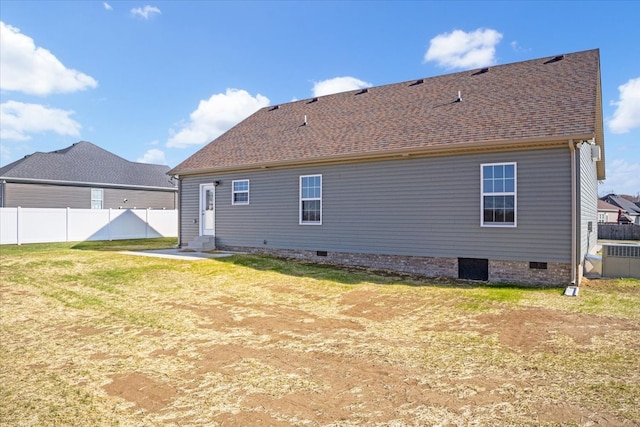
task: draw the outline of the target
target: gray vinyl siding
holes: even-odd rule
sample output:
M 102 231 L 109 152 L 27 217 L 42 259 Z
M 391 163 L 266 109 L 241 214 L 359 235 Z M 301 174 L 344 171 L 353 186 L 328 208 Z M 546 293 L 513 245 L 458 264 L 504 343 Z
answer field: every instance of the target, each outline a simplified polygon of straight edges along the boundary
M 212 177 L 201 177 L 184 178 L 180 180 L 179 205 L 179 244 L 183 245 L 192 240 L 200 234 L 200 209 L 199 205 L 200 201 L 200 184 L 213 183 Z M 215 205 L 218 206 L 218 201 L 221 200 L 220 195 L 221 191 L 217 191 Z
M 182 177 L 180 243 L 186 244 L 199 234 L 199 184 L 221 181 L 216 190 L 216 243 L 221 246 L 235 246 L 423 256 L 430 257 L 465 257 L 507 260 L 551 262 L 569 262 L 571 250 L 571 167 L 569 149 L 555 149 L 444 156 L 263 170 L 204 176 Z M 480 164 L 497 162 L 518 162 L 517 228 L 480 227 Z M 299 225 L 299 176 L 322 174 L 322 225 Z M 231 181 L 235 179 L 250 179 L 250 205 L 231 205 Z M 550 207 L 559 214 L 552 217 L 548 215 Z
M 176 203 L 177 197 L 176 192 L 141 190 L 104 188 L 104 208 L 136 208 L 167 209 L 171 210 L 177 208 Z M 126 204 L 124 201 L 125 197 L 127 200 Z
M 91 209 L 91 188 L 103 188 L 103 208 L 133 208 L 176 209 L 176 201 L 177 197 L 175 191 L 160 191 L 106 188 L 98 186 L 92 187 L 70 186 L 28 183 L 11 183 L 7 182 L 4 186 L 4 207 L 45 208 L 66 208 Z M 124 198 L 128 199 L 127 203 L 123 203 Z
M 7 183 L 5 193 L 5 207 L 44 208 L 91 208 L 91 191 L 90 187 L 79 187 L 52 185 L 16 183 Z
M 598 185 L 596 167 L 596 163 L 591 156 L 591 145 L 587 144 L 583 144 L 576 152 L 578 168 L 578 192 L 578 218 L 580 230 L 579 243 L 579 262 L 583 261 L 585 256 L 591 251 L 597 242 L 597 232 L 598 214 L 597 210 L 598 190 Z M 588 232 L 589 222 L 592 222 L 592 231 Z

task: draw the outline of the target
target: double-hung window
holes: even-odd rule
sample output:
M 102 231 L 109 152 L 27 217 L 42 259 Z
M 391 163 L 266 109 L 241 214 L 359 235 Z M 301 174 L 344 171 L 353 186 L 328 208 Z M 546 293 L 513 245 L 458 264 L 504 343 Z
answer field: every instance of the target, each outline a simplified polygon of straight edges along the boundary
M 307 176 L 300 176 L 300 186 L 299 223 L 302 225 L 322 225 L 322 175 L 309 175 Z
M 516 163 L 494 163 L 492 164 L 481 164 L 481 226 L 492 226 L 515 227 L 517 224 L 517 167 Z
M 232 205 L 244 205 L 249 204 L 249 180 L 232 180 Z
M 93 189 L 92 187 L 91 192 L 91 209 L 103 209 L 103 189 Z

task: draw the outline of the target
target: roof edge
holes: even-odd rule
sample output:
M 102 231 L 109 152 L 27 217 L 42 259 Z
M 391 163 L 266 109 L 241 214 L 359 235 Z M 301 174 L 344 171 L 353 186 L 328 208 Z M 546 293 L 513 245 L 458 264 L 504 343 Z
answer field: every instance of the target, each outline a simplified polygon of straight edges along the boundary
M 92 187 L 128 188 L 143 189 L 158 191 L 160 190 L 167 191 L 177 191 L 178 187 L 167 187 L 151 186 L 135 185 L 119 184 L 107 183 L 89 182 L 73 181 L 51 180 L 42 179 L 24 178 L 0 176 L 0 182 L 15 183 L 30 183 L 53 184 L 69 186 L 78 185 L 76 186 Z
M 595 142 L 600 147 L 601 153 L 601 160 L 596 164 L 597 180 L 606 180 L 605 155 L 604 126 L 603 121 L 602 94 L 599 48 L 598 51 L 598 64 L 596 95 L 596 127 L 595 131 L 596 135 Z
M 550 138 L 546 137 L 531 138 L 516 140 L 494 140 L 478 142 L 470 144 L 466 143 L 449 144 L 438 146 L 398 149 L 399 150 L 384 150 L 359 154 L 355 154 L 319 157 L 302 161 L 296 160 L 291 160 L 243 165 L 231 167 L 187 169 L 182 171 L 175 171 L 175 168 L 167 173 L 172 176 L 185 176 L 246 170 L 267 169 L 279 167 L 304 166 L 316 164 L 337 163 L 359 161 L 366 161 L 436 155 L 472 153 L 480 151 L 498 149 L 508 149 L 521 150 L 535 148 L 543 148 L 555 146 L 565 148 L 568 140 L 590 140 L 595 137 L 592 133 L 582 135 L 567 135 Z

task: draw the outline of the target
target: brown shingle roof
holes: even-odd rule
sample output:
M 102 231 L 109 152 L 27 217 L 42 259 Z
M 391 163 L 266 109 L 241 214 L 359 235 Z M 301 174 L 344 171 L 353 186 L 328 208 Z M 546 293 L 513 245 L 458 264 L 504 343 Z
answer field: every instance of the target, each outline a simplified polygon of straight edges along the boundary
M 572 137 L 593 138 L 602 146 L 602 119 L 600 95 L 599 50 L 590 50 L 555 58 L 551 57 L 492 67 L 488 69 L 463 72 L 335 94 L 268 107 L 261 109 L 204 147 L 172 170 L 172 174 L 186 174 L 350 158 L 369 157 L 391 152 L 422 152 L 447 147 L 471 148 L 479 143 L 495 141 L 516 143 L 526 140 L 565 140 Z M 460 90 L 462 102 L 455 102 Z
M 600 211 L 614 211 L 616 212 L 621 208 L 605 201 L 600 199 L 598 199 L 597 204 L 597 209 Z

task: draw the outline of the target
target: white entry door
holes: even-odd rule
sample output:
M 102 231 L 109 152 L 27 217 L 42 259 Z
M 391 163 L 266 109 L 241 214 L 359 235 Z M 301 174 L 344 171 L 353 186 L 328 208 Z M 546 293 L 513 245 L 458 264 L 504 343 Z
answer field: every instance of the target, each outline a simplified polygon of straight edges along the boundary
M 215 186 L 212 184 L 200 184 L 200 209 L 201 213 L 200 224 L 200 235 L 206 235 L 215 236 Z

